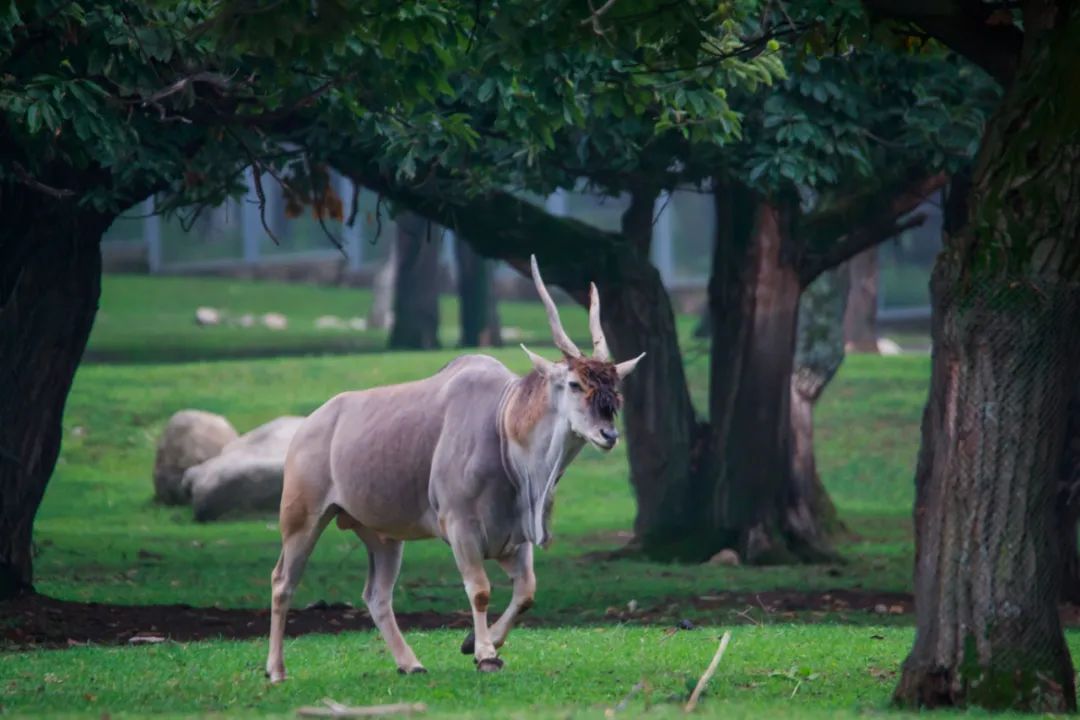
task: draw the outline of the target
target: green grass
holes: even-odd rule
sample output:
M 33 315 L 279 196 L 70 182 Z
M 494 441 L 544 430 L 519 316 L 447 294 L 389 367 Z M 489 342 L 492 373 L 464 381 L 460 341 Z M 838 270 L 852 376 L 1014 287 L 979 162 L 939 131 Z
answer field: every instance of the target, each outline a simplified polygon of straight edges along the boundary
M 320 704 L 322 697 L 353 705 L 424 701 L 430 709 L 425 718 L 534 718 L 601 717 L 642 680 L 648 689 L 633 699 L 622 716 L 639 717 L 648 708 L 648 717 L 684 717 L 681 706 L 714 652 L 721 628 L 701 628 L 669 634 L 662 628 L 607 627 L 515 631 L 503 651 L 506 668 L 496 676 L 476 673 L 470 659 L 458 654 L 459 631 L 411 632 L 408 638 L 430 673 L 399 677 L 380 638 L 374 632 L 302 637 L 285 643 L 290 680 L 271 687 L 261 674 L 266 650 L 264 641 L 219 641 L 134 648 L 78 648 L 7 655 L 0 665 L 0 702 L 5 713 L 20 714 L 201 716 L 208 713 L 241 716 L 291 716 L 296 707 Z M 758 718 L 785 716 L 836 718 L 876 715 L 887 709 L 900 663 L 913 638 L 910 628 L 833 626 L 769 625 L 734 628 L 732 641 L 695 714 L 703 717 Z M 1080 650 L 1080 632 L 1066 634 L 1073 654 Z
M 385 331 L 364 330 L 316 329 L 315 319 L 330 314 L 346 319 L 367 316 L 373 297 L 367 289 L 313 286 L 275 282 L 251 282 L 204 278 L 109 275 L 104 278 L 101 305 L 87 351 L 88 361 L 156 363 L 228 358 L 383 351 L 388 340 Z M 501 302 L 499 308 L 501 323 L 508 330 L 507 345 L 515 346 L 521 341 L 538 346 L 552 345 L 543 309 L 538 302 Z M 202 305 L 222 309 L 230 316 L 276 312 L 286 315 L 289 327 L 278 332 L 259 325 L 246 328 L 230 325 L 202 327 L 195 324 L 195 310 Z M 458 308 L 456 297 L 443 296 L 440 303 L 440 340 L 445 347 L 455 347 L 459 341 Z M 568 333 L 585 348 L 588 344 L 587 316 L 583 309 L 571 305 L 561 313 Z M 679 326 L 688 333 L 692 330 L 694 319 L 686 317 Z
M 5 653 L 0 660 L 0 703 L 8 713 L 282 715 L 327 696 L 346 703 L 425 701 L 435 716 L 516 717 L 599 716 L 641 678 L 648 680 L 659 717 L 681 714 L 671 697 L 683 697 L 714 651 L 716 631 L 703 629 L 666 636 L 661 627 L 612 626 L 607 611 L 635 600 L 641 607 L 711 625 L 740 624 L 702 711 L 716 717 L 845 716 L 884 708 L 912 634 L 892 617 L 888 628 L 870 628 L 882 618 L 866 613 L 815 618 L 840 624 L 746 626 L 733 610 L 694 610 L 687 599 L 720 591 L 854 587 L 888 591 L 909 589 L 912 552 L 910 517 L 919 420 L 929 372 L 928 357 L 854 357 L 848 359 L 818 406 L 817 451 L 822 478 L 855 538 L 841 544 L 846 565 L 722 568 L 589 559 L 586 553 L 614 549 L 624 541 L 635 511 L 623 452 L 584 451 L 560 484 L 554 520 L 555 544 L 537 555 L 538 595 L 534 616 L 545 628 L 516 630 L 505 652 L 508 669 L 495 677 L 478 676 L 457 650 L 461 631 L 408 633 L 431 675 L 399 679 L 375 633 L 307 637 L 289 641 L 287 657 L 294 680 L 279 688 L 267 686 L 261 676 L 263 641 L 223 641 L 136 648 L 101 648 Z M 333 393 L 424 376 L 437 370 L 459 351 L 382 353 L 164 364 L 88 364 L 80 369 L 66 410 L 62 454 L 35 525 L 37 588 L 50 596 L 84 601 L 266 608 L 269 577 L 278 552 L 278 533 L 272 515 L 199 525 L 187 509 L 158 507 L 151 501 L 154 442 L 171 413 L 188 406 L 224 413 L 241 432 L 282 414 L 310 412 Z M 363 314 L 366 295 L 358 291 L 186 279 L 107 278 L 101 319 L 90 344 L 142 363 L 160 357 L 225 357 L 238 346 L 274 352 L 294 350 L 325 352 L 299 318 Z M 467 606 L 449 549 L 435 540 L 407 544 L 403 573 L 393 599 L 398 610 L 454 612 Z M 331 526 L 318 546 L 295 600 L 296 607 L 320 599 L 358 603 L 367 564 L 358 539 Z M 290 315 L 290 331 L 265 337 L 238 329 L 198 329 L 189 318 L 200 303 L 259 313 L 279 309 Z M 694 319 L 679 318 L 692 391 L 702 407 L 708 362 L 702 346 L 687 339 Z M 504 306 L 503 321 L 539 338 L 547 333 L 540 306 L 524 303 Z M 492 353 L 518 372 L 528 363 L 517 347 Z M 510 592 L 497 566 L 490 567 L 498 609 Z M 586 335 L 585 312 L 565 312 L 571 334 Z M 782 676 L 794 667 L 803 683 Z
M 718 627 L 667 634 L 661 628 L 606 628 L 515 631 L 503 652 L 507 667 L 498 675 L 481 675 L 457 650 L 461 633 L 446 631 L 410 633 L 411 643 L 430 673 L 401 677 L 375 632 L 303 637 L 286 643 L 290 680 L 281 686 L 269 686 L 262 675 L 266 644 L 261 641 L 192 643 L 130 649 L 81 648 L 10 655 L 0 667 L 0 680 L 6 712 L 157 713 L 180 715 L 213 712 L 286 714 L 298 706 L 317 704 L 326 696 L 351 705 L 425 701 L 436 717 L 566 717 L 569 711 L 599 718 L 641 679 L 649 683 L 649 701 L 673 716 L 715 651 Z M 796 711 L 810 716 L 880 709 L 887 703 L 895 669 L 912 638 L 909 629 L 791 626 L 739 627 L 701 705 L 702 715 L 717 717 L 766 717 Z M 630 705 L 631 715 L 644 710 L 645 696 Z

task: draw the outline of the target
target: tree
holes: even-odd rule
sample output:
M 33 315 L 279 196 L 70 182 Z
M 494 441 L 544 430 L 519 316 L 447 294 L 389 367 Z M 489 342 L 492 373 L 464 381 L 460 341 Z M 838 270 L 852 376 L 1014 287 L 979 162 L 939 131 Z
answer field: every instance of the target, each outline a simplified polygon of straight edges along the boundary
M 404 212 L 396 217 L 397 235 L 397 268 L 395 274 L 393 323 L 389 337 L 389 347 L 397 349 L 431 349 L 440 347 L 438 336 L 439 320 L 439 277 L 440 243 L 433 239 L 430 222 L 412 213 Z
M 461 347 L 502 346 L 499 318 L 494 291 L 492 285 L 492 263 L 477 253 L 470 244 L 455 236 L 454 247 L 458 273 L 458 291 L 461 334 L 460 343 Z
M 877 353 L 877 315 L 879 278 L 878 263 L 878 250 L 876 246 L 867 249 L 853 257 L 845 266 L 850 276 L 847 307 L 843 320 L 845 342 L 850 349 L 863 353 Z
M 326 184 L 324 165 L 343 132 L 364 149 L 365 157 L 406 182 L 419 182 L 437 167 L 458 169 L 457 184 L 472 194 L 515 177 L 553 143 L 553 134 L 580 122 L 591 104 L 622 115 L 650 104 L 680 109 L 688 102 L 669 79 L 702 75 L 693 68 L 706 52 L 717 69 L 755 65 L 724 56 L 738 36 L 722 23 L 716 35 L 695 30 L 699 4 L 639 3 L 632 21 L 610 12 L 606 18 L 558 0 L 525 3 L 516 11 L 468 2 L 353 2 L 326 0 L 315 3 L 145 3 L 50 1 L 8 5 L 0 17 L 0 112 L 5 130 L 0 141 L 0 204 L 7 226 L 0 252 L 0 373 L 18 381 L 0 405 L 0 597 L 32 590 L 31 526 L 58 452 L 63 404 L 97 307 L 100 235 L 118 213 L 156 192 L 169 212 L 206 207 L 239 190 L 244 167 L 275 178 L 295 204 L 311 204 L 321 222 L 340 216 L 342 207 Z M 694 105 L 727 111 L 727 125 L 698 123 L 695 108 L 680 110 L 679 131 L 731 135 L 733 114 L 708 82 L 698 79 Z M 465 163 L 482 141 L 490 147 L 487 163 Z M 468 109 L 484 116 L 475 131 Z M 50 272 L 63 257 L 65 272 Z M 264 205 L 260 179 L 255 188 Z
M 792 463 L 787 501 L 788 515 L 787 524 L 819 544 L 845 529 L 818 475 L 814 450 L 814 406 L 843 362 L 845 352 L 842 321 L 847 297 L 847 278 L 841 267 L 824 272 L 804 289 L 800 298 L 794 369 L 791 385 Z
M 1075 102 L 1059 102 L 1080 66 L 1075 39 L 1080 28 L 1080 10 L 1072 3 L 1030 0 L 1018 4 L 956 3 L 946 7 L 867 0 L 868 7 L 884 16 L 915 27 L 976 61 L 1004 87 L 1004 95 L 982 137 L 970 183 L 953 184 L 947 203 L 945 247 L 936 264 L 931 285 L 934 351 L 931 386 L 916 477 L 916 638 L 895 694 L 899 703 L 915 706 L 969 705 L 1028 710 L 1074 710 L 1076 706 L 1073 668 L 1056 609 L 1061 579 L 1055 516 L 1071 392 L 1080 378 L 1080 329 L 1075 321 L 1080 306 L 1080 206 L 1070 198 L 1080 166 L 1080 110 Z

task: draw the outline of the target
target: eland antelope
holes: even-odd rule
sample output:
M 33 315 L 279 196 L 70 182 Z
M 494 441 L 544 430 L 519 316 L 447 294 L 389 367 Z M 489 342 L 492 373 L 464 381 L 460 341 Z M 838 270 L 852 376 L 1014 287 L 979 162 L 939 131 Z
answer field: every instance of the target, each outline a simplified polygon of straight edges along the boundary
M 457 358 L 432 377 L 409 383 L 338 394 L 309 416 L 294 436 L 286 457 L 280 515 L 282 551 L 272 574 L 272 608 L 267 673 L 273 683 L 285 679 L 282 643 L 290 600 L 318 537 L 334 518 L 339 528 L 355 532 L 366 545 L 370 567 L 362 594 L 373 621 L 386 642 L 401 673 L 425 672 L 397 625 L 391 602 L 406 539 L 440 538 L 450 545 L 472 610 L 474 629 L 461 648 L 483 672 L 502 668 L 498 652 L 518 615 L 532 606 L 534 592 L 533 545 L 546 546 L 550 540 L 549 521 L 555 486 L 566 468 L 588 441 L 605 452 L 616 445 L 615 416 L 621 402 L 618 386 L 644 356 L 613 364 L 600 323 L 599 299 L 595 284 L 590 287 L 589 323 L 593 346 L 593 357 L 585 357 L 564 331 L 555 305 L 531 257 L 532 276 L 562 360 L 551 362 L 523 347 L 534 369 L 521 378 L 490 356 L 470 355 Z M 482 562 L 495 558 L 514 582 L 510 606 L 491 627 L 486 623 L 491 588 Z

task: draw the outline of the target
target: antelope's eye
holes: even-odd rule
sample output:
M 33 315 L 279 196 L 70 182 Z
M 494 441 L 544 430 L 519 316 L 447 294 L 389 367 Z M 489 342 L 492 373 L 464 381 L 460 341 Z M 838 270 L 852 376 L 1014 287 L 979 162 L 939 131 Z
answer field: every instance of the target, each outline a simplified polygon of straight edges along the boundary
M 571 390 L 575 392 L 581 392 L 582 386 L 578 382 L 574 381 L 570 381 L 568 384 Z

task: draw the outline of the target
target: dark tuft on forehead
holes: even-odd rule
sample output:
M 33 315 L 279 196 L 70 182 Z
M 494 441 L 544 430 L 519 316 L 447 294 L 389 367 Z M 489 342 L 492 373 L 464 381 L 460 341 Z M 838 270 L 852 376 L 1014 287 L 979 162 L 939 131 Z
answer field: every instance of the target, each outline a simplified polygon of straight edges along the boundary
M 586 398 L 596 413 L 605 418 L 613 418 L 622 405 L 622 399 L 618 389 L 618 376 L 614 363 L 588 358 L 569 358 L 568 362 L 571 369 L 575 371 L 580 379 Z

